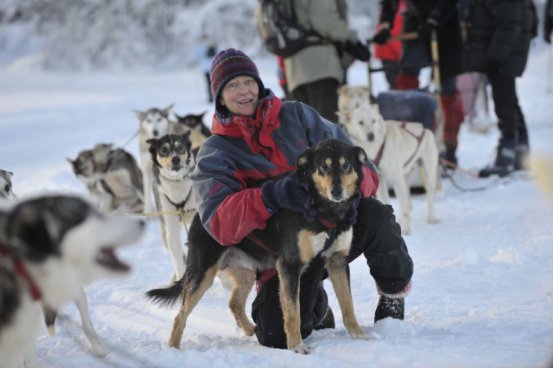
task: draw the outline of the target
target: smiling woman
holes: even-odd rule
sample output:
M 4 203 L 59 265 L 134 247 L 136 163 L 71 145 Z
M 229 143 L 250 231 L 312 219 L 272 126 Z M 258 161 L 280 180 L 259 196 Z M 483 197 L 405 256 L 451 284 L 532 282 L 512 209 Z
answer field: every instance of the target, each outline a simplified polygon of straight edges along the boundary
M 219 103 L 227 108 L 232 113 L 238 115 L 249 116 L 254 114 L 256 109 L 257 103 L 259 99 L 259 87 L 256 81 L 251 76 L 240 76 L 231 80 L 224 86 Z

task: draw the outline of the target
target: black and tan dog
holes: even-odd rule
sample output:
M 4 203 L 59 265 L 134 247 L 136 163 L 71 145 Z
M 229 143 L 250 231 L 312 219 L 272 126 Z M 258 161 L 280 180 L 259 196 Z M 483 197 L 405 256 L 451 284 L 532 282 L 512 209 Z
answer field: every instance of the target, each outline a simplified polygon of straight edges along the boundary
M 300 309 L 298 292 L 300 277 L 312 259 L 320 254 L 326 259 L 325 263 L 342 311 L 343 321 L 352 338 L 365 338 L 364 333 L 356 320 L 346 270 L 346 259 L 352 242 L 352 227 L 344 220 L 362 179 L 361 166 L 366 159 L 364 149 L 333 139 L 322 141 L 302 154 L 297 160 L 297 175 L 307 186 L 317 212 L 317 220 L 309 223 L 301 213 L 283 210 L 274 215 L 263 230 L 257 230 L 234 247 L 221 247 L 204 229 L 197 215 L 194 219 L 190 229 L 187 267 L 183 278 L 168 288 L 148 291 L 147 296 L 158 302 L 170 304 L 182 296 L 183 304 L 175 319 L 169 343 L 171 347 L 179 348 L 187 318 L 212 283 L 218 270 L 237 271 L 263 271 L 273 267 L 277 268 L 280 284 L 280 300 L 284 318 L 284 328 L 287 338 L 287 348 L 301 354 L 309 352 L 302 341 L 300 330 Z M 239 326 L 251 334 L 244 325 L 251 327 L 244 311 L 245 302 L 254 280 L 248 277 L 243 283 L 238 282 L 234 285 L 230 306 Z

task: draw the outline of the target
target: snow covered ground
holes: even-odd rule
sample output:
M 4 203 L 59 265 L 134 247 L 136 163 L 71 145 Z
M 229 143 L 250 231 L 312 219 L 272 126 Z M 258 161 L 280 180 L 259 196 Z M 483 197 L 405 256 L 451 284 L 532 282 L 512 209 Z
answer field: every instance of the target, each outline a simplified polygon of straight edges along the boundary
M 373 317 L 378 297 L 364 259 L 358 259 L 351 266 L 352 292 L 359 321 L 372 340 L 366 341 L 352 340 L 344 329 L 332 286 L 326 285 L 337 320 L 337 329 L 316 332 L 305 341 L 312 353 L 306 356 L 260 346 L 254 337 L 244 337 L 236 327 L 227 306 L 229 291 L 217 280 L 189 319 L 181 351 L 169 348 L 167 342 L 176 308 L 167 309 L 152 305 L 143 296 L 145 290 L 168 283 L 172 271 L 168 255 L 162 247 L 158 222 L 149 219 L 146 233 L 139 243 L 125 250 L 123 256 L 133 264 L 133 273 L 127 278 L 96 283 L 87 288 L 91 317 L 98 333 L 110 353 L 105 360 L 94 358 L 79 326 L 80 320 L 75 306 L 70 304 L 62 309 L 55 337 L 49 337 L 43 328 L 38 343 L 38 359 L 42 367 L 364 367 L 548 367 L 553 361 L 553 202 L 548 201 L 525 174 L 503 179 L 479 180 L 460 174 L 456 178 L 461 191 L 446 179 L 436 201 L 439 224 L 427 225 L 424 195 L 415 195 L 412 233 L 406 240 L 415 265 L 414 288 L 407 300 L 405 321 L 385 320 L 374 326 Z M 0 168 L 14 171 L 14 191 L 20 196 L 51 191 L 87 194 L 83 185 L 74 177 L 66 158 L 74 158 L 78 151 L 100 142 L 112 142 L 137 155 L 137 139 L 130 140 L 138 126 L 132 109 L 143 110 L 153 106 L 164 107 L 175 102 L 174 111 L 180 114 L 213 110 L 206 102 L 203 74 L 195 68 L 176 72 L 64 74 L 35 71 L 22 60 L 0 70 Z M 539 43 L 532 51 L 526 74 L 518 81 L 520 101 L 528 122 L 533 151 L 553 156 L 553 92 L 546 93 L 547 84 L 551 85 L 551 50 Z M 495 129 L 485 135 L 463 126 L 460 138 L 460 165 L 469 170 L 475 170 L 491 161 L 497 138 Z M 257 60 L 265 84 L 278 91 L 275 61 L 269 58 Z M 366 65 L 359 63 L 350 68 L 350 84 L 366 83 Z M 383 78 L 375 77 L 376 88 L 383 89 Z

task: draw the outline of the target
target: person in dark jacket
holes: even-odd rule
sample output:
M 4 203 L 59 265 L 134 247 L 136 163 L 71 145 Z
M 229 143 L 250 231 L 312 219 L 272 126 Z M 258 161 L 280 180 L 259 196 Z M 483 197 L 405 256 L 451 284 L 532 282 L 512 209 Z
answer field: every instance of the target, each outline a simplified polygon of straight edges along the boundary
M 551 35 L 553 31 L 553 0 L 547 0 L 547 2 L 544 9 L 544 22 L 543 37 L 546 43 L 551 43 Z
M 469 6 L 469 21 L 467 28 L 466 60 L 468 70 L 486 73 L 491 85 L 496 114 L 498 118 L 498 126 L 501 134 L 494 163 L 480 170 L 479 177 L 486 177 L 493 175 L 505 176 L 516 169 L 521 169 L 524 156 L 529 152 L 529 139 L 525 120 L 519 104 L 516 88 L 515 79 L 523 74 L 527 61 L 530 43 L 535 31 L 535 10 L 532 0 L 472 0 Z
M 295 101 L 283 102 L 265 87 L 252 60 L 240 50 L 227 49 L 218 53 L 211 66 L 211 88 L 216 101 L 211 135 L 202 145 L 197 156 L 197 165 L 193 174 L 193 188 L 198 204 L 198 210 L 203 226 L 221 246 L 231 246 L 239 242 L 254 230 L 264 228 L 269 218 L 283 207 L 311 217 L 310 199 L 304 186 L 292 175 L 286 174 L 294 171 L 297 157 L 316 142 L 328 138 L 335 138 L 352 143 L 339 126 L 323 118 L 311 106 Z M 352 208 L 354 215 L 353 241 L 349 262 L 364 253 L 380 294 L 375 321 L 388 317 L 404 319 L 404 297 L 410 290 L 413 265 L 391 207 L 383 204 L 373 197 L 378 185 L 378 178 L 373 165 L 369 161 L 363 168 L 359 206 Z M 286 349 L 286 340 L 278 295 L 279 285 L 275 270 L 258 275 L 258 293 L 252 307 L 252 316 L 257 325 L 255 332 L 260 344 Z M 300 293 L 302 337 L 308 336 L 315 328 L 333 327 L 333 318 L 322 283 L 325 272 L 321 258 L 316 258 L 302 276 Z M 254 184 L 265 181 L 260 187 Z M 275 180 L 265 180 L 278 176 Z
M 459 18 L 457 8 L 457 0 L 406 0 L 407 8 L 404 15 L 404 22 L 403 33 L 417 32 L 418 38 L 403 41 L 403 54 L 400 63 L 409 66 L 399 70 L 396 81 L 396 87 L 400 90 L 415 89 L 419 87 L 418 75 L 422 66 L 430 66 L 432 62 L 431 45 L 431 35 L 433 31 L 437 31 L 437 39 L 440 79 L 440 101 L 445 120 L 443 140 L 445 145 L 445 151 L 440 153 L 448 166 L 455 166 L 457 162 L 456 151 L 458 143 L 458 134 L 464 115 L 460 96 L 456 87 L 456 77 L 463 71 L 462 62 L 462 43 Z M 390 31 L 394 24 L 394 18 L 398 5 L 398 0 L 381 0 L 380 31 L 373 37 L 373 41 L 379 44 L 387 43 L 390 38 Z

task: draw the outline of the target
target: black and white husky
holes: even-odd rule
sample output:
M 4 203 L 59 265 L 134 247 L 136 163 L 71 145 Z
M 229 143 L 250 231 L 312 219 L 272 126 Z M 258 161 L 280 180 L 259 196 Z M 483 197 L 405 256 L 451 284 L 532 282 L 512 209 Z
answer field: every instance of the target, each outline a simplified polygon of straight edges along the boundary
M 143 177 L 144 211 L 151 212 L 154 210 L 152 197 L 153 164 L 149 150 L 149 144 L 146 142 L 150 139 L 156 139 L 168 134 L 173 133 L 175 124 L 170 118 L 173 103 L 165 108 L 152 107 L 144 111 L 137 110 L 133 110 L 139 122 L 139 151 L 142 168 Z
M 70 163 L 74 173 L 80 181 L 84 183 L 92 196 L 96 200 L 100 210 L 109 213 L 141 213 L 144 208 L 142 173 L 134 157 L 128 152 L 120 148 L 114 148 L 112 144 L 98 143 L 93 148 L 80 151 L 75 160 L 67 159 Z
M 165 245 L 170 254 L 173 265 L 176 280 L 180 279 L 184 273 L 185 265 L 185 255 L 180 235 L 185 223 L 191 222 L 196 206 L 193 199 L 191 174 L 195 166 L 195 157 L 191 149 L 190 130 L 180 135 L 168 134 L 158 139 L 154 138 L 147 141 L 150 146 L 149 150 L 153 164 L 153 190 L 156 207 L 160 213 L 160 221 L 162 237 Z
M 86 201 L 78 197 L 63 195 L 50 195 L 13 201 L 3 201 L 0 210 L 0 324 L 0 354 L 2 367 L 20 366 L 24 359 L 27 365 L 36 363 L 34 349 L 36 337 L 40 327 L 43 306 L 54 309 L 71 300 L 82 290 L 82 286 L 97 280 L 127 273 L 130 267 L 117 258 L 116 251 L 120 246 L 138 241 L 144 226 L 142 221 L 128 218 L 106 217 Z

